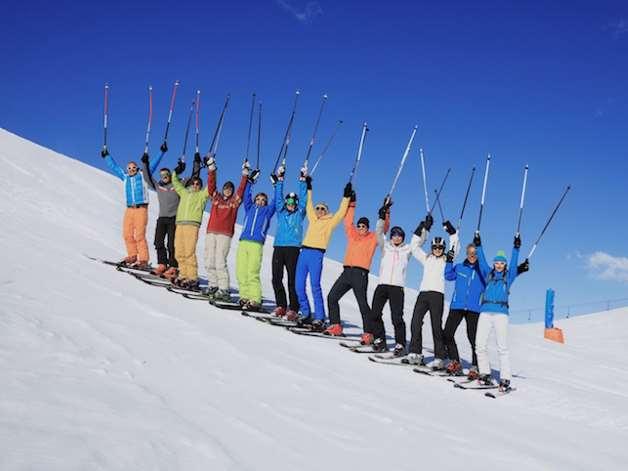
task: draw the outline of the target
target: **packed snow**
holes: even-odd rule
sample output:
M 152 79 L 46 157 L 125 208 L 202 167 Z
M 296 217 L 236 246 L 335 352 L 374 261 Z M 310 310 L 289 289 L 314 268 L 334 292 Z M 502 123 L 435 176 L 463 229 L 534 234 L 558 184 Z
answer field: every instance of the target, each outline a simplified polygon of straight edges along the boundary
M 333 340 L 305 337 L 243 317 L 236 311 L 224 311 L 141 282 L 106 265 L 89 260 L 86 255 L 118 260 L 124 255 L 121 227 L 123 210 L 122 185 L 117 178 L 0 129 L 0 163 L 6 175 L 0 190 L 4 269 L 0 274 L 0 470 L 253 470 L 388 469 L 393 470 L 446 469 L 570 470 L 621 469 L 628 463 L 628 341 L 628 308 L 561 321 L 567 344 L 561 345 L 544 340 L 542 324 L 510 326 L 514 394 L 495 400 L 486 398 L 481 392 L 457 390 L 444 379 L 418 375 L 405 368 L 374 364 L 340 346 Z M 352 294 L 341 302 L 343 319 L 355 325 L 361 324 Z M 268 240 L 263 268 L 264 295 L 272 299 L 269 264 L 273 240 Z M 325 293 L 341 270 L 340 263 L 326 260 L 324 284 Z M 151 243 L 158 200 L 153 196 L 148 234 Z M 458 335 L 462 355 L 470 357 L 462 325 Z M 406 290 L 408 323 L 416 291 Z M 431 336 L 427 324 L 424 333 L 429 345 Z M 360 333 L 357 326 L 346 331 Z

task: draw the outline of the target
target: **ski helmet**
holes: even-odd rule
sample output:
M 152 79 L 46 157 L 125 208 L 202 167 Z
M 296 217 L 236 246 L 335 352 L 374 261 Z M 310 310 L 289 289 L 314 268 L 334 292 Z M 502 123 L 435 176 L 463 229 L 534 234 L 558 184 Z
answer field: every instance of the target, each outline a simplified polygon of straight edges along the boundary
M 404 230 L 400 227 L 399 226 L 395 226 L 391 228 L 390 233 L 390 237 L 399 236 L 403 239 L 401 240 L 405 240 L 405 234 Z
M 297 206 L 299 201 L 298 196 L 295 192 L 290 192 L 285 196 L 284 203 L 287 205 L 293 205 Z
M 443 238 L 439 236 L 435 236 L 432 241 L 431 248 L 433 250 L 439 248 L 440 248 L 445 251 L 446 245 L 446 244 Z

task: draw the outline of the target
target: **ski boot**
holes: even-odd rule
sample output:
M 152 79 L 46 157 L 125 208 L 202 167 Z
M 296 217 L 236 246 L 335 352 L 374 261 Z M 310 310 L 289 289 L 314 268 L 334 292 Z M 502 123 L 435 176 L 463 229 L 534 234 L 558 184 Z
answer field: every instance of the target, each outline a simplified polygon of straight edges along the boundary
M 311 324 L 311 328 L 312 332 L 324 332 L 325 330 L 325 326 L 324 321 L 319 319 L 314 319 Z
M 156 276 L 160 276 L 161 277 L 167 270 L 167 266 L 164 264 L 158 264 L 152 271 L 151 269 L 151 274 Z
M 139 260 L 127 266 L 134 269 L 147 271 L 150 269 L 150 265 L 148 261 L 145 261 Z
M 393 355 L 396 357 L 400 357 L 405 356 L 406 352 L 406 350 L 405 345 L 398 343 L 394 346 Z
M 278 306 L 272 312 L 272 313 L 275 317 L 282 318 L 286 315 L 286 310 L 284 307 Z
M 137 262 L 137 256 L 127 256 L 118 263 L 119 266 L 125 267 L 129 267 L 133 264 Z
M 187 290 L 194 291 L 198 291 L 199 289 L 199 283 L 197 279 L 195 280 L 186 280 L 182 283 L 181 287 Z
M 509 392 L 512 388 L 510 385 L 510 380 L 504 379 L 505 380 L 500 380 L 499 387 L 499 391 L 502 392 Z
M 171 282 L 176 278 L 178 274 L 178 270 L 174 267 L 170 267 L 160 276 L 171 281 Z
M 323 333 L 326 335 L 333 336 L 343 336 L 343 329 L 341 324 L 333 324 L 329 326 L 328 326 Z
M 447 373 L 452 376 L 462 376 L 463 374 L 463 370 L 461 365 L 459 361 L 453 360 L 451 360 L 446 369 Z
M 416 353 L 410 353 L 406 356 L 407 357 L 402 359 L 402 363 L 411 365 L 420 366 L 424 366 L 425 364 L 423 355 Z
M 478 370 L 476 366 L 472 366 L 469 370 L 467 377 L 468 380 L 473 381 L 479 379 L 479 374 Z
M 440 371 L 445 370 L 444 364 L 443 360 L 439 358 L 435 358 L 428 366 L 434 371 Z
M 369 333 L 363 333 L 361 336 L 360 344 L 363 345 L 372 345 L 374 341 L 373 335 Z
M 214 286 L 215 287 L 208 287 L 206 294 L 208 297 L 210 302 L 212 302 L 215 298 L 215 296 L 218 290 L 218 288 Z
M 249 300 L 243 307 L 245 310 L 250 311 L 256 312 L 260 311 L 261 307 L 261 303 L 251 300 Z
M 485 375 L 480 375 L 478 379 L 478 383 L 483 386 L 493 386 L 494 384 L 492 378 L 490 374 L 483 374 Z
M 250 301 L 245 298 L 240 298 L 238 301 L 239 305 L 243 308 L 244 308 L 248 305 Z
M 312 323 L 312 318 L 310 315 L 304 316 L 306 315 L 299 315 L 296 320 L 298 328 L 299 327 L 307 327 L 311 325 Z
M 218 289 L 215 293 L 214 297 L 214 301 L 226 303 L 231 303 L 232 301 L 231 296 L 228 290 L 226 290 Z
M 372 348 L 375 353 L 381 353 L 387 351 L 387 347 L 386 340 L 381 338 L 378 338 L 374 340 Z
M 298 317 L 299 317 L 297 312 L 293 310 L 288 310 L 286 313 L 286 320 L 291 321 L 297 321 Z

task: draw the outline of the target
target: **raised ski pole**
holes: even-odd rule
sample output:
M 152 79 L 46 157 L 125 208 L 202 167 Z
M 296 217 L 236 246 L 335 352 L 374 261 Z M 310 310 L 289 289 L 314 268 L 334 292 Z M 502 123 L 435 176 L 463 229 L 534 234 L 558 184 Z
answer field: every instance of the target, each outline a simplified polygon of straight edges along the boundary
M 451 171 L 451 167 L 450 169 L 449 167 L 438 190 L 436 193 L 436 200 L 432 205 L 431 209 L 429 209 L 429 213 L 431 214 L 434 210 L 435 205 L 438 203 L 440 204 L 440 203 L 439 199 L 446 182 Z
M 336 135 L 339 128 L 343 123 L 343 120 L 338 120 L 336 126 L 334 130 L 323 149 L 319 155 L 311 170 L 312 171 L 308 173 L 313 176 L 319 164 L 331 145 Z
M 247 138 L 247 143 L 245 156 L 244 161 L 248 161 L 250 146 L 252 128 L 254 112 L 255 105 L 256 99 L 256 95 L 254 92 L 252 95 L 252 99 L 250 112 L 249 123 Z
M 396 174 L 393 180 L 393 182 L 387 196 L 387 201 L 391 198 L 400 176 L 406 160 L 409 154 L 418 126 L 416 124 L 412 131 L 411 135 L 407 144 L 399 166 Z
M 195 157 L 198 155 L 200 158 L 199 142 L 199 138 L 200 130 L 199 126 L 200 110 L 200 94 L 202 93 L 198 89 L 196 93 L 196 98 L 194 106 L 195 110 Z
M 442 205 L 440 200 L 440 196 L 437 190 L 435 189 L 434 188 L 434 192 L 436 196 L 436 202 L 438 206 L 441 216 L 443 222 L 445 222 L 444 211 L 443 213 Z
M 297 90 L 292 114 L 286 131 L 285 139 L 283 145 L 283 154 L 281 157 L 282 166 L 285 168 L 286 161 L 289 144 L 291 140 L 291 134 L 295 116 L 297 102 L 301 92 Z M 281 150 L 280 153 L 281 156 Z
M 423 184 L 426 210 L 430 215 L 431 211 L 428 197 L 426 177 L 425 162 L 424 157 L 423 150 L 421 147 L 419 150 L 420 162 L 421 165 Z
M 481 202 L 476 232 L 480 231 L 482 217 L 485 199 L 487 184 L 488 177 L 491 158 L 491 154 L 488 154 L 486 162 L 483 186 L 481 198 Z
M 362 127 L 362 131 L 359 143 L 359 145 L 355 161 L 352 169 L 350 175 L 349 182 L 352 182 L 355 174 L 359 165 L 363 151 L 366 134 L 369 130 L 367 123 L 368 122 L 364 122 Z
M 312 150 L 316 137 L 320 121 L 328 98 L 327 94 L 323 94 L 319 111 L 315 124 L 311 138 L 307 149 L 306 156 L 304 162 L 304 168 L 307 169 L 309 160 Z
M 226 97 L 224 105 L 218 121 L 216 129 L 212 138 L 208 153 L 210 155 L 215 157 L 217 150 L 223 126 L 225 114 L 229 104 L 230 98 L 230 93 Z
M 457 229 L 458 230 L 460 229 L 462 222 L 463 217 L 467 203 L 470 190 L 476 169 L 477 168 L 473 167 L 467 188 L 462 208 L 458 222 Z
M 176 93 L 180 82 L 177 79 L 174 84 L 173 89 L 171 96 L 169 109 L 168 118 L 164 135 L 163 143 L 161 147 L 162 152 L 165 152 L 164 148 L 167 148 L 167 140 L 169 129 L 172 119 L 173 113 L 176 97 Z
M 104 102 L 103 125 L 103 151 L 107 151 L 107 143 L 108 121 L 108 108 L 109 88 L 108 84 L 105 84 L 104 89 Z
M 526 260 L 530 259 L 537 247 L 541 239 L 552 220 L 557 212 L 571 187 L 572 186 L 568 185 L 562 195 L 559 201 L 552 212 L 541 232 L 539 236 L 532 247 L 530 252 Z
M 287 142 L 289 142 L 289 138 L 295 114 L 299 96 L 301 91 L 297 90 L 295 93 L 295 97 L 294 101 L 291 115 L 286 129 L 278 155 L 274 163 L 272 170 L 273 174 L 276 171 L 283 154 L 284 154 L 284 148 L 287 147 Z
M 527 183 L 528 169 L 528 165 L 526 165 L 524 171 L 524 176 L 521 195 L 520 202 L 520 206 L 519 210 L 518 221 L 516 231 L 516 235 L 519 236 L 520 234 L 520 229 L 521 225 L 524 206 L 525 195 Z
M 188 140 L 189 134 L 189 132 L 191 125 L 192 118 L 194 114 L 195 108 L 195 101 L 193 101 L 190 107 L 186 128 L 184 136 L 184 141 L 183 148 L 181 156 L 179 160 L 184 161 L 185 159 Z
M 260 160 L 261 138 L 262 116 L 262 104 L 260 101 L 259 105 L 258 114 L 258 121 L 257 144 L 257 150 L 256 169 L 260 169 Z
M 148 120 L 145 138 L 145 142 L 144 155 L 148 155 L 148 150 L 150 133 L 151 129 L 152 121 L 152 86 L 149 85 L 148 89 L 149 97 L 149 107 Z

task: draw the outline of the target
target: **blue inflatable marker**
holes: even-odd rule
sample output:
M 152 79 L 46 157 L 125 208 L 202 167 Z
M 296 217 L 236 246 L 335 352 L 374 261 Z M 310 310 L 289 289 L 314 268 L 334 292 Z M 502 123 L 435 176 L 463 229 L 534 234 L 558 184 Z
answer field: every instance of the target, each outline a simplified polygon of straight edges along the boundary
M 545 312 L 545 328 L 548 329 L 553 328 L 554 310 L 554 303 L 555 291 L 551 289 L 547 289 L 546 293 Z

